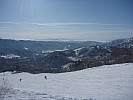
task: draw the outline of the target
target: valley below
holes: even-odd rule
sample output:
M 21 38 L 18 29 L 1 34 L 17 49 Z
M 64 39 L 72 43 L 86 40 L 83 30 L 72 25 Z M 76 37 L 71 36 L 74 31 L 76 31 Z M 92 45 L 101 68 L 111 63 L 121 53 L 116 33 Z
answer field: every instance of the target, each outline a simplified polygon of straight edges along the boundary
M 105 43 L 93 41 L 79 41 L 75 42 L 71 41 L 64 42 L 60 41 L 34 41 L 14 40 L 0 39 L 0 72 L 4 72 L 8 71 L 15 72 L 19 72 L 40 73 L 58 73 L 75 71 L 84 69 L 89 68 L 96 67 L 104 65 L 108 65 L 126 63 L 132 63 L 133 61 L 133 38 L 128 38 L 126 39 L 120 39 Z

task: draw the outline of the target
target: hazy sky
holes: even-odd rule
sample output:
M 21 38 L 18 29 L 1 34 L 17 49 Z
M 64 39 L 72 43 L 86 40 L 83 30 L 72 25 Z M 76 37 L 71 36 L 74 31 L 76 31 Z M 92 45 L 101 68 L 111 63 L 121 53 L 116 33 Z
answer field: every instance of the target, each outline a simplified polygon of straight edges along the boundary
M 0 0 L 0 38 L 21 39 L 64 39 L 85 40 L 107 41 L 113 40 L 119 38 L 123 38 L 132 37 L 133 35 L 133 0 Z

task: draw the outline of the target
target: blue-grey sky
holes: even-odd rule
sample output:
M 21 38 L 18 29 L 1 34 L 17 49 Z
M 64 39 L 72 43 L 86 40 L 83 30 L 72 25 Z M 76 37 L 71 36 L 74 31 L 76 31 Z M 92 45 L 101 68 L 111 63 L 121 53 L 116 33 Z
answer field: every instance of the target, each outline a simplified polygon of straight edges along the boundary
M 32 40 L 39 39 L 62 39 L 81 40 L 85 40 L 106 41 L 110 41 L 118 38 L 122 38 L 133 37 L 133 0 L 0 0 L 0 37 L 2 38 L 19 39 L 34 39 Z

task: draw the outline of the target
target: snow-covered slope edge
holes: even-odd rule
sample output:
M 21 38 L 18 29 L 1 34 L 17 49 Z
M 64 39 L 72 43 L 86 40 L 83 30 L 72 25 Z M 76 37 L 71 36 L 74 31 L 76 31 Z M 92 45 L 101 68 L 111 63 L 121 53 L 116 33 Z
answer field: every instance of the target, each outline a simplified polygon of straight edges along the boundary
M 124 63 L 126 64 L 107 65 L 99 67 L 86 69 L 81 71 L 64 73 L 56 74 L 45 73 L 41 74 L 34 74 L 24 73 L 12 74 L 9 72 L 4 73 L 0 73 L 0 85 L 2 81 L 3 83 L 3 77 L 13 89 L 12 93 L 11 93 L 6 96 L 5 96 L 4 100 L 32 100 L 84 100 L 82 99 L 89 100 L 133 100 L 133 84 L 132 86 L 133 80 L 133 64 L 131 63 Z M 47 74 L 47 80 L 43 77 Z M 21 77 L 22 81 L 19 81 Z

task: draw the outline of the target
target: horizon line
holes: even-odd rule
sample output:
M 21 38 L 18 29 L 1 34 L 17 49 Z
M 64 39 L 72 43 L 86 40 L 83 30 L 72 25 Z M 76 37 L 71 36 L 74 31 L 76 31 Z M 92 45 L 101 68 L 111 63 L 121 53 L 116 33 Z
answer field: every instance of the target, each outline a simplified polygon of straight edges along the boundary
M 72 42 L 70 41 L 77 42 L 86 42 L 90 41 L 95 42 L 100 42 L 104 43 L 109 42 L 120 39 L 126 39 L 133 38 L 133 37 L 123 38 L 118 38 L 113 40 L 107 41 L 103 41 L 91 40 L 87 40 L 73 39 L 69 39 L 65 38 L 67 39 L 63 38 L 61 38 L 57 39 L 59 38 L 51 39 L 20 39 L 8 38 L 4 38 L 0 37 L 0 39 L 10 40 L 23 41 L 44 41 L 53 42 L 51 41 L 55 42 L 53 41 L 60 42 Z

